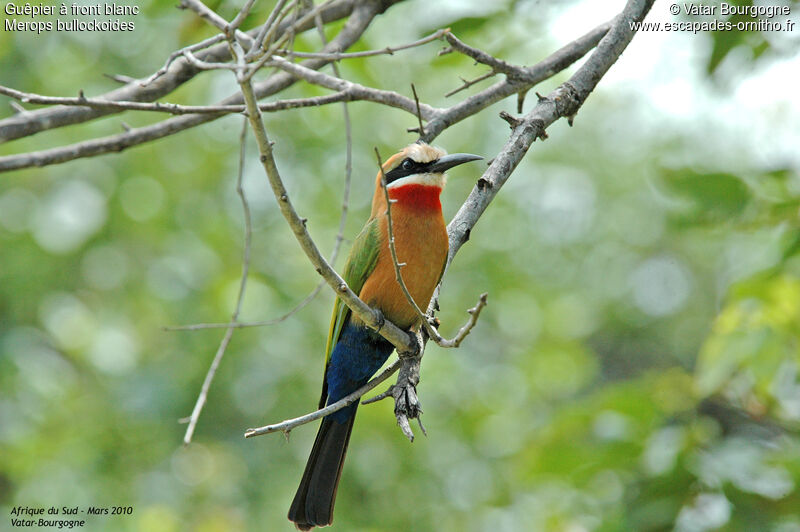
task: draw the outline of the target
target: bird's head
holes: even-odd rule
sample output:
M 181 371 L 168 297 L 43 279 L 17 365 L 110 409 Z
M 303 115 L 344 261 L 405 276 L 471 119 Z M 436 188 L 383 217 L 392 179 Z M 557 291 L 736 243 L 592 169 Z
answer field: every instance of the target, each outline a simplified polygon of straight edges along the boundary
M 383 165 L 383 170 L 378 172 L 372 210 L 373 216 L 385 208 L 385 198 L 381 182 L 383 173 L 385 177 L 390 198 L 405 203 L 417 204 L 421 207 L 436 206 L 440 207 L 438 196 L 446 183 L 445 171 L 455 166 L 468 162 L 483 159 L 479 156 L 465 153 L 448 154 L 443 150 L 418 141 L 408 146 L 388 159 Z

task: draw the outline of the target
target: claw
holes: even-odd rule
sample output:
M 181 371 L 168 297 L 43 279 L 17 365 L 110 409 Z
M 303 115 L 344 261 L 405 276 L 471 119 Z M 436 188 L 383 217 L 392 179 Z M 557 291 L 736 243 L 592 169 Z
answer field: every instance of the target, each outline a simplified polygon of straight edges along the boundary
M 385 324 L 386 320 L 381 310 L 374 308 L 373 310 L 375 318 L 376 318 L 377 325 L 375 328 L 376 333 L 377 332 L 381 332 L 380 331 Z
M 413 330 L 409 330 L 408 334 L 411 346 L 409 350 L 402 353 L 398 352 L 398 355 L 402 358 L 418 358 L 422 351 L 422 345 L 419 338 L 418 334 Z

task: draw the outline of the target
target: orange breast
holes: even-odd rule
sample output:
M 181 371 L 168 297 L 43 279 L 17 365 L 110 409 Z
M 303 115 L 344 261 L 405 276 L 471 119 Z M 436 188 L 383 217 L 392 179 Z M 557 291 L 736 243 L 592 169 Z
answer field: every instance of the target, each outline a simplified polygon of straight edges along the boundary
M 448 253 L 448 237 L 438 198 L 440 190 L 436 187 L 423 187 L 434 190 L 423 191 L 432 197 L 420 198 L 420 191 L 403 190 L 407 187 L 392 191 L 392 198 L 399 200 L 392 205 L 392 218 L 398 262 L 407 264 L 401 268 L 402 277 L 414 300 L 424 313 L 441 274 Z M 366 303 L 381 310 L 386 318 L 404 329 L 420 324 L 417 316 L 397 281 L 388 241 L 388 225 L 385 213 L 380 216 L 381 249 L 375 269 L 364 285 L 359 295 Z M 415 201 L 407 201 L 405 196 L 413 193 Z

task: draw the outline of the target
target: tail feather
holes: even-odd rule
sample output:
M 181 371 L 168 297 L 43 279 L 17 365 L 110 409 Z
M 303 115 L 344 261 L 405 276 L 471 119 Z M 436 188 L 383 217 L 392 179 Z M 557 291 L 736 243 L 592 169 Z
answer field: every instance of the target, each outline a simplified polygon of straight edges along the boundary
M 356 408 L 353 408 L 352 414 L 342 423 L 330 417 L 324 418 L 320 426 L 301 481 L 287 516 L 299 530 L 307 531 L 316 526 L 326 526 L 332 523 L 334 506 L 339 480 L 355 418 Z

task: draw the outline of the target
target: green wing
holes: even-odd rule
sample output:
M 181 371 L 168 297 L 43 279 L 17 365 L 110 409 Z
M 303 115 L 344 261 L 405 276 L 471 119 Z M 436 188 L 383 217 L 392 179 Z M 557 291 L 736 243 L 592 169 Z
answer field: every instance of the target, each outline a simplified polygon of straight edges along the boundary
M 365 226 L 356 238 L 345 265 L 343 278 L 354 293 L 359 294 L 367 279 L 374 269 L 377 262 L 380 250 L 380 242 L 377 219 L 371 219 Z M 326 359 L 325 374 L 327 375 L 328 364 L 334 347 L 338 341 L 342 330 L 350 315 L 350 310 L 338 296 L 334 305 L 326 347 Z M 327 394 L 327 380 L 324 376 L 322 394 L 320 401 L 320 408 L 324 407 Z

